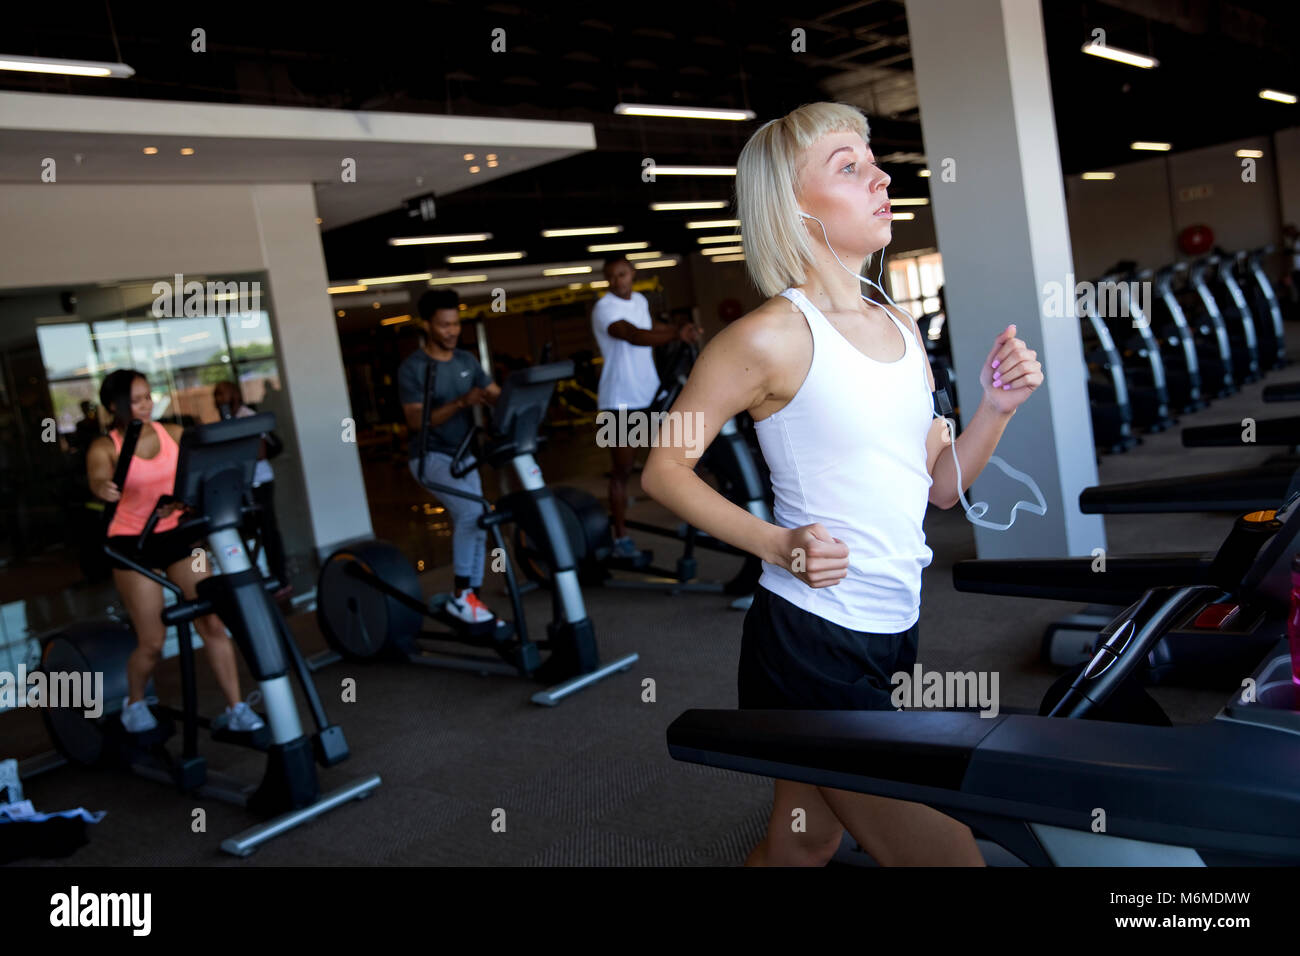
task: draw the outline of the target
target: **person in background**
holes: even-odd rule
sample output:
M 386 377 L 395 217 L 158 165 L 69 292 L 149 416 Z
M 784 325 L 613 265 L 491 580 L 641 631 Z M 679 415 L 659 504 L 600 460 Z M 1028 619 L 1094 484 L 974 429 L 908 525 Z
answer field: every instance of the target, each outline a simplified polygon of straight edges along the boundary
M 453 487 L 474 495 L 483 495 L 477 469 L 458 479 L 452 476 L 450 468 L 454 455 L 465 435 L 474 427 L 472 406 L 495 404 L 501 391 L 470 352 L 456 348 L 461 328 L 458 293 L 450 289 L 427 290 L 418 301 L 419 324 L 424 337 L 423 345 L 402 362 L 397 374 L 398 395 L 410 434 L 410 469 L 417 480 L 427 488 L 426 481 Z M 476 523 L 482 512 L 478 503 L 458 496 L 431 491 L 444 507 L 453 524 L 452 546 L 455 579 L 453 594 L 443 607 L 451 615 L 470 624 L 485 624 L 495 617 L 476 594 L 483 581 L 488 532 Z M 420 448 L 426 372 L 432 365 L 436 372 L 424 449 Z
M 182 429 L 177 425 L 152 421 L 153 401 L 147 378 L 135 369 L 119 369 L 106 376 L 100 388 L 100 403 L 112 417 L 109 435 L 95 439 L 87 452 L 87 476 L 92 493 L 105 502 L 117 504 L 106 535 L 113 548 L 143 567 L 161 571 L 181 588 L 186 599 L 195 599 L 197 583 L 212 573 L 210 569 L 195 571 L 193 552 L 203 544 L 192 532 L 177 528 L 182 517 L 174 507 L 167 510 L 141 548 L 138 540 L 162 495 L 173 493 Z M 164 605 L 163 586 L 114 558 L 113 580 L 131 619 L 138 643 L 127 662 L 128 696 L 124 701 L 120 720 L 129 732 L 140 733 L 158 726 L 144 699 L 147 683 L 162 654 L 166 630 L 161 617 Z M 262 719 L 241 699 L 234 645 L 217 614 L 207 614 L 193 620 L 218 684 L 228 703 L 223 721 L 230 730 L 248 732 L 263 727 Z M 123 489 L 112 480 L 125 434 L 133 418 L 144 422 Z
M 262 547 L 266 557 L 268 570 L 281 586 L 272 597 L 279 602 L 292 595 L 292 587 L 289 581 L 285 551 L 274 508 L 274 473 L 268 458 L 268 443 L 265 436 L 261 443 L 258 460 L 255 467 L 252 489 L 253 498 L 260 511 L 258 522 Z M 249 417 L 257 413 L 243 402 L 241 390 L 235 382 L 223 381 L 214 386 L 213 397 L 221 417 Z
M 72 442 L 73 447 L 84 456 L 85 450 L 104 433 L 94 405 L 88 401 L 82 401 L 80 405 L 83 417 L 75 426 Z
M 624 256 L 613 256 L 605 261 L 604 271 L 609 292 L 596 302 L 592 315 L 592 328 L 603 359 L 598 391 L 598 409 L 618 415 L 621 406 L 629 416 L 649 409 L 660 386 L 660 378 L 655 365 L 653 347 L 679 341 L 695 344 L 699 337 L 699 327 L 688 323 L 677 326 L 654 322 L 645 296 L 632 290 L 636 270 Z M 612 557 L 635 558 L 640 554 L 631 537 L 626 533 L 627 483 L 632 470 L 636 448 L 615 444 L 610 448 L 612 463 L 609 484 L 609 497 L 613 543 Z

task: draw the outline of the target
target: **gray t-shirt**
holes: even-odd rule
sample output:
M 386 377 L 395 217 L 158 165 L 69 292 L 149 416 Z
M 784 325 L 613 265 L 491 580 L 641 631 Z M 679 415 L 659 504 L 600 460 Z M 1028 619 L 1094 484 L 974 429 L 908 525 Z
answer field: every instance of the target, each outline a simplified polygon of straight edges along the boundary
M 403 361 L 398 369 L 397 382 L 399 401 L 402 405 L 423 403 L 426 369 L 431 365 L 436 366 L 435 379 L 429 411 L 455 401 L 475 387 L 487 387 L 492 381 L 469 351 L 455 349 L 450 360 L 443 362 L 432 359 L 424 349 L 420 348 Z M 426 450 L 454 454 L 464 437 L 474 425 L 473 413 L 467 407 L 439 426 L 429 428 Z M 410 435 L 410 456 L 418 457 L 419 430 Z

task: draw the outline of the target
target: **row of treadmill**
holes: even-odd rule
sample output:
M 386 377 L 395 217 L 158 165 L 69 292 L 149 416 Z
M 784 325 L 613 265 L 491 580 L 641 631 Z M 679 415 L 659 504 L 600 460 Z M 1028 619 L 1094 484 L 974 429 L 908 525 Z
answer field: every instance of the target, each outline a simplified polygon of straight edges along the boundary
M 1179 416 L 1206 408 L 1213 399 L 1227 396 L 1286 364 L 1283 304 L 1265 268 L 1273 246 L 1232 254 L 1220 252 L 1189 262 L 1179 262 L 1156 269 L 1137 269 L 1130 263 L 1122 263 L 1090 285 L 1095 292 L 1076 300 L 1082 331 L 1095 442 L 1102 453 L 1124 452 L 1139 443 L 1139 432 L 1157 433 L 1173 426 Z
M 1241 424 L 1182 428 L 1186 447 L 1223 447 L 1224 468 L 1209 474 L 1087 488 L 1078 501 L 1085 514 L 1222 514 L 1226 536 L 1214 553 L 1107 555 L 1100 570 L 1096 557 L 959 561 L 952 576 L 958 592 L 1060 601 L 1064 612 L 1043 637 L 1043 656 L 1065 670 L 1033 713 L 1004 707 L 992 718 L 969 706 L 892 712 L 686 711 L 668 728 L 667 743 L 674 758 L 726 769 L 926 803 L 970 825 L 989 864 L 1121 866 L 1294 865 L 1300 862 L 1300 686 L 1295 683 L 1287 636 L 1293 570 L 1300 546 L 1300 415 L 1258 418 L 1252 444 L 1278 448 L 1266 463 L 1249 468 Z M 1154 316 L 1109 319 L 1080 298 L 1098 451 L 1122 451 L 1136 443 L 1135 431 L 1169 428 L 1175 416 L 1198 408 L 1285 364 L 1284 310 L 1262 268 L 1269 248 L 1153 270 L 1113 274 L 1113 282 L 1151 281 Z M 1156 685 L 1196 687 L 1222 692 L 1222 705 L 1209 719 L 1174 725 L 1149 692 Z M 1300 402 L 1299 381 L 1264 387 L 1267 403 Z

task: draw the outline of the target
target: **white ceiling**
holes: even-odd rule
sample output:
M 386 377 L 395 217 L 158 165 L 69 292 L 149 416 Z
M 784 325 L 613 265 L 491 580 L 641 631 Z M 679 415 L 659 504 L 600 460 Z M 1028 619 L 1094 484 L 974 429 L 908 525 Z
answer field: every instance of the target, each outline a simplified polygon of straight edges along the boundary
M 595 129 L 588 123 L 511 120 L 491 118 L 222 105 L 0 92 L 0 182 L 39 183 L 45 159 L 54 159 L 58 183 L 314 183 L 323 229 L 340 226 L 400 207 L 404 200 L 429 192 L 442 196 L 595 148 Z M 342 182 L 343 160 L 355 160 L 356 182 Z M 488 152 L 497 154 L 499 166 L 490 169 L 481 160 Z M 146 145 L 159 148 L 155 156 L 142 153 Z M 180 155 L 183 146 L 195 149 L 194 155 Z M 465 153 L 474 153 L 475 162 L 464 161 Z M 480 165 L 480 173 L 469 173 L 470 165 Z

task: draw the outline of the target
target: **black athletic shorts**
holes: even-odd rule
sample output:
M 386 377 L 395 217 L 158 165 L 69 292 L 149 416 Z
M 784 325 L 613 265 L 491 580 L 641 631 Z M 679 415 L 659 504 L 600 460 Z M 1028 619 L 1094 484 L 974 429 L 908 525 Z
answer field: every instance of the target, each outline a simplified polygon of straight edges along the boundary
M 195 548 L 205 547 L 202 539 L 196 539 L 192 530 L 176 528 L 165 532 L 149 534 L 142 552 L 137 546 L 139 535 L 119 535 L 108 537 L 108 542 L 114 549 L 144 567 L 154 570 L 163 570 L 178 561 L 191 556 Z M 110 558 L 114 567 L 131 570 L 119 560 Z
M 850 630 L 808 612 L 759 586 L 745 618 L 738 676 L 739 708 L 744 709 L 861 710 L 896 710 L 890 699 L 894 689 L 890 678 L 899 671 L 911 672 L 917 658 L 919 633 L 918 625 L 896 634 L 880 634 Z

